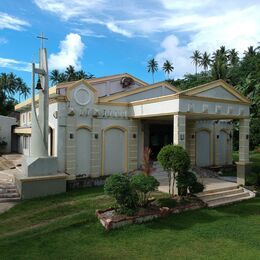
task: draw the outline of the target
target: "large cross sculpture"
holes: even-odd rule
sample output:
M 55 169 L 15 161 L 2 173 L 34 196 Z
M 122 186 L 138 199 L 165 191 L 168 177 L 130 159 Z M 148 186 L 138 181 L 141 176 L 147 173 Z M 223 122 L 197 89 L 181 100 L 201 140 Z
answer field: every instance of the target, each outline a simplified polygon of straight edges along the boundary
M 48 40 L 48 38 L 44 37 L 44 35 L 42 31 L 41 36 L 37 36 L 37 38 L 41 39 L 41 47 L 43 50 L 44 46 L 44 40 Z

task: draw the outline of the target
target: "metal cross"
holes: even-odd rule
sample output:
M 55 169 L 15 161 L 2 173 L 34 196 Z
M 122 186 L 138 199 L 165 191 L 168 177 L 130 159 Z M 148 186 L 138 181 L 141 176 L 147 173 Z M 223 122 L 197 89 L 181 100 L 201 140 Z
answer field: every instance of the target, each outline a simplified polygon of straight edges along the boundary
M 42 31 L 41 36 L 37 36 L 37 38 L 41 39 L 41 43 L 43 49 L 44 46 L 44 40 L 48 40 L 48 38 L 44 37 L 44 35 Z

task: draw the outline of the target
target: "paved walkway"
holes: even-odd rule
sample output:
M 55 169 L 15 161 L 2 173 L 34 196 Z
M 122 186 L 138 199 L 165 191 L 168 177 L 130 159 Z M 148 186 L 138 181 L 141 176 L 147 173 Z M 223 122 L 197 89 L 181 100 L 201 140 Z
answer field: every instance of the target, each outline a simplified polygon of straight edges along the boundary
M 205 185 L 205 187 L 204 191 L 215 190 L 215 189 L 231 187 L 236 187 L 238 186 L 236 182 L 233 181 L 236 179 L 232 178 L 233 182 L 231 180 L 227 180 L 220 178 L 216 178 L 212 177 L 212 178 L 203 177 L 201 178 L 197 176 L 199 182 L 200 182 Z M 164 171 L 163 171 L 161 167 L 157 165 L 155 165 L 155 169 L 153 173 L 152 174 L 160 183 L 158 190 L 163 192 L 168 193 L 169 189 L 169 185 L 168 174 Z

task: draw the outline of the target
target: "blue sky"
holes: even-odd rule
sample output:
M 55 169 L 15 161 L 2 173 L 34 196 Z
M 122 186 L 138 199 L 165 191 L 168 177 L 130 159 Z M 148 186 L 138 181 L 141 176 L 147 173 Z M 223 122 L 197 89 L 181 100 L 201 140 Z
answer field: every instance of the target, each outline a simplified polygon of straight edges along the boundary
M 21 77 L 30 85 L 30 62 L 38 62 L 38 49 L 41 43 L 36 38 L 42 31 L 50 39 L 45 43 L 48 50 L 50 70 L 55 68 L 62 70 L 70 64 L 93 74 L 97 77 L 102 76 L 127 72 L 151 83 L 151 76 L 147 72 L 147 62 L 151 57 L 155 57 L 161 66 L 165 59 L 172 60 L 175 69 L 171 77 L 180 78 L 187 72 L 194 72 L 190 57 L 195 49 L 211 52 L 223 44 L 228 48 L 236 48 L 242 56 L 244 49 L 251 45 L 256 45 L 260 40 L 260 1 L 252 0 L 227 0 L 223 2 L 216 0 L 193 0 L 189 1 L 181 0 L 131 0 L 87 0 L 1 0 L 0 13 L 0 72 L 12 72 Z M 155 76 L 156 81 L 164 80 L 165 76 L 161 69 Z

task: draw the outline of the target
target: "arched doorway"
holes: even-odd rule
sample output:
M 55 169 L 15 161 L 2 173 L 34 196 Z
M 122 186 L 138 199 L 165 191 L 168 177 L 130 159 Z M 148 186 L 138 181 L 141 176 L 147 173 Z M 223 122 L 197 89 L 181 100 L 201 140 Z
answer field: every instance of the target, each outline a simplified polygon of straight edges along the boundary
M 91 164 L 91 131 L 87 127 L 77 129 L 76 138 L 76 175 L 84 175 L 82 174 L 88 175 L 90 174 Z
M 103 174 L 108 175 L 109 175 L 117 173 L 123 173 L 127 171 L 127 133 L 126 129 L 119 127 L 112 127 L 105 129 L 103 133 Z
M 210 152 L 211 148 L 210 141 L 210 131 L 209 131 L 205 129 L 198 131 L 196 134 L 196 165 L 202 167 L 211 165 L 210 164 Z
M 219 163 L 220 165 L 224 165 L 228 164 L 228 157 L 227 159 L 228 153 L 227 151 L 228 147 L 228 135 L 226 131 L 225 130 L 221 130 L 219 134 L 218 145 L 219 159 Z

